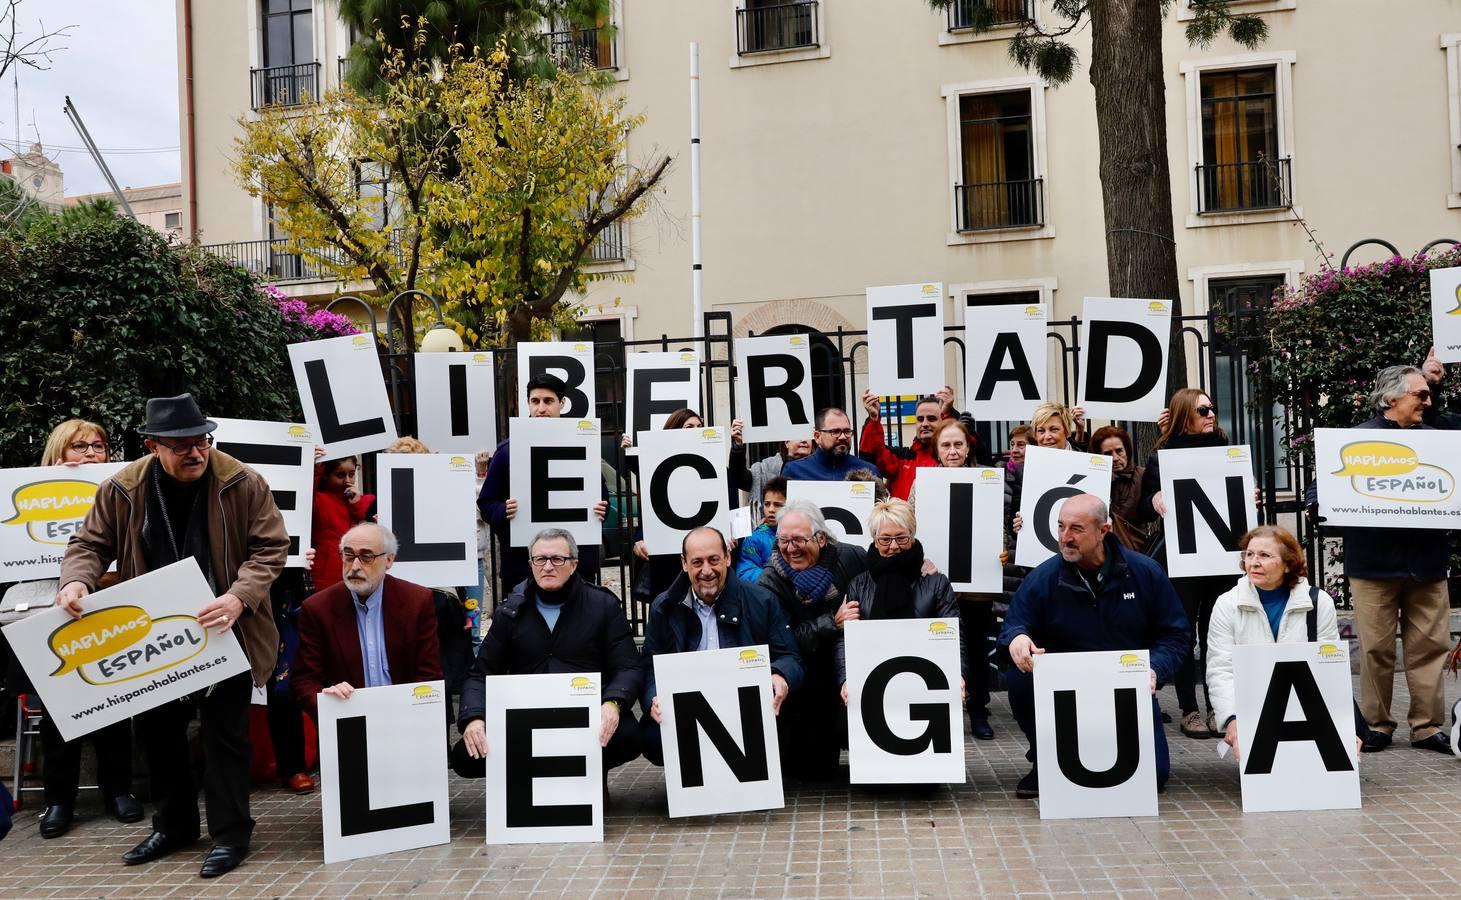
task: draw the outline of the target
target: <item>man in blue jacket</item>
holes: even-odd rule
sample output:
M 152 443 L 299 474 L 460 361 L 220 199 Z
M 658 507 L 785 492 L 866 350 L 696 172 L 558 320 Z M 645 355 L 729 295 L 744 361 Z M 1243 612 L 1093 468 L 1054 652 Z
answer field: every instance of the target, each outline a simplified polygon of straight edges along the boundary
M 1066 500 L 1059 511 L 1058 532 L 1061 555 L 1036 567 L 1025 578 L 1010 605 L 998 643 L 1012 661 L 1006 676 L 1010 708 L 1031 746 L 1026 755 L 1033 767 L 1018 783 L 1016 797 L 1033 798 L 1039 795 L 1033 681 L 1034 657 L 1046 653 L 1148 649 L 1150 657 L 1152 693 L 1177 675 L 1192 635 L 1179 598 L 1166 575 L 1153 560 L 1122 547 L 1111 530 L 1107 507 L 1097 496 L 1080 495 Z M 1153 698 L 1158 787 L 1164 786 L 1170 771 L 1168 750 L 1157 701 Z
M 814 441 L 816 448 L 811 455 L 785 463 L 781 473 L 786 480 L 821 481 L 843 481 L 850 470 L 865 469 L 880 479 L 881 474 L 875 465 L 860 458 L 852 452 L 853 429 L 851 421 L 846 412 L 840 408 L 828 407 L 818 412 L 815 422 Z
M 653 664 L 654 654 L 768 645 L 772 672 L 773 712 L 778 713 L 788 693 L 802 684 L 803 670 L 797 644 L 778 601 L 767 591 L 737 578 L 730 572 L 730 552 L 724 536 L 712 527 L 692 529 L 682 543 L 683 572 L 669 588 L 654 601 L 646 625 L 641 664 L 647 679 L 640 704 L 647 715 L 642 723 L 643 755 L 655 765 L 664 765 L 660 723 L 662 719 Z

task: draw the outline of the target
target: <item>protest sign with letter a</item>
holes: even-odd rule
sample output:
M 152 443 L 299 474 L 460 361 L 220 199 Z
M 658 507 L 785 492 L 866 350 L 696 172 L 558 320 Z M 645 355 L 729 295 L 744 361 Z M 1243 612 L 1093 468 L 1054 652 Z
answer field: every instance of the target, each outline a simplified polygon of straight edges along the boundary
M 1080 365 L 1081 403 L 1089 419 L 1104 418 L 1156 422 L 1166 402 L 1165 389 L 1172 306 L 1171 301 L 1116 298 L 1085 298 L 1081 328 Z
M 358 334 L 288 345 L 288 351 L 304 417 L 317 442 L 323 446 L 327 460 L 384 449 L 397 439 L 397 430 L 374 341 L 369 335 Z
M 318 695 L 322 819 L 325 863 L 330 863 L 450 842 L 444 682 L 436 681 L 356 689 L 347 701 L 324 693 Z
M 653 659 L 656 688 L 662 716 L 662 734 L 669 813 L 672 818 L 778 808 L 785 806 L 772 703 L 771 676 L 768 646 L 759 646 L 655 655 Z
M 850 779 L 852 783 L 962 783 L 966 780 L 961 693 L 962 672 L 958 618 L 944 619 L 914 619 L 847 622 L 844 631 L 847 675 Z
M 1044 304 L 1002 304 L 989 306 L 967 306 L 965 310 L 966 384 L 966 403 L 970 414 L 980 421 L 1022 421 L 1045 399 L 1047 386 L 1047 335 L 1046 308 Z
M 1156 753 L 1148 650 L 1042 654 L 1034 657 L 1034 685 L 1041 819 L 1157 815 Z
M 806 335 L 795 334 L 742 338 L 735 340 L 736 372 L 736 408 L 743 423 L 743 441 L 748 444 L 763 442 L 808 439 L 812 438 L 814 413 L 811 386 L 810 340 Z
M 510 525 L 511 546 L 526 548 L 539 530 L 552 527 L 568 530 L 580 545 L 597 546 L 602 543 L 602 522 L 593 514 L 592 506 L 603 498 L 599 419 L 517 418 L 511 421 L 510 464 L 510 496 L 517 500 L 517 511 Z
M 787 501 L 806 500 L 819 507 L 834 537 L 840 541 L 850 540 L 855 543 L 866 544 L 870 539 L 867 523 L 875 503 L 875 489 L 871 482 L 857 481 L 820 481 L 792 480 L 787 482 Z
M 593 343 L 584 341 L 566 342 L 520 342 L 517 346 L 517 367 L 519 391 L 518 414 L 524 417 L 528 415 L 528 382 L 537 375 L 550 374 L 561 379 L 567 388 L 560 413 L 563 417 L 586 418 L 595 416 L 595 360 Z
M 601 722 L 601 676 L 597 673 L 488 676 L 485 690 L 486 782 L 486 844 L 602 842 L 603 836 L 602 752 L 598 741 Z
M 497 410 L 494 358 L 491 352 L 474 351 L 462 353 L 423 352 L 415 354 L 415 394 L 418 438 L 432 451 L 462 453 L 472 456 L 481 450 L 493 451 L 497 444 L 496 418 Z
M 1461 525 L 1461 495 L 1456 489 L 1457 460 L 1461 460 L 1461 432 L 1414 428 L 1398 429 L 1319 429 L 1315 429 L 1315 472 L 1319 510 L 1330 526 L 1454 529 Z
M 1233 647 L 1233 674 L 1243 806 L 1244 812 L 1359 808 L 1361 804 L 1348 642 L 1329 643 L 1240 644 Z
M 377 456 L 378 507 L 380 523 L 393 531 L 399 545 L 392 572 L 397 577 L 423 585 L 475 585 L 480 576 L 476 544 L 475 483 L 473 459 L 465 454 L 415 454 L 393 453 Z
M 1023 526 L 1016 539 L 1015 564 L 1032 568 L 1059 553 L 1057 524 L 1060 507 L 1066 499 L 1082 494 L 1093 494 L 1109 505 L 1111 481 L 1111 458 L 1098 454 L 1031 446 L 1026 449 L 1020 510 Z
M 932 394 L 944 385 L 944 359 L 942 351 L 944 296 L 941 282 L 866 288 L 868 334 L 868 389 L 880 396 Z
M 1247 445 L 1159 450 L 1161 489 L 1168 510 L 1163 520 L 1168 577 L 1230 575 L 1236 578 L 1241 569 L 1239 539 L 1257 524 L 1252 453 Z
M 727 535 L 730 522 L 726 468 L 727 446 L 725 429 L 711 427 L 651 431 L 640 434 L 640 502 L 644 540 L 650 554 L 679 554 L 685 535 L 697 527 L 712 526 Z
M 956 591 L 999 593 L 1003 590 L 1003 569 L 999 556 L 1004 547 L 1004 473 L 997 468 L 973 468 L 921 467 L 917 471 L 915 482 L 918 535 L 926 556 L 948 577 Z
M 700 409 L 699 355 L 695 350 L 631 353 L 626 356 L 627 368 L 625 391 L 627 433 L 633 436 L 662 429 L 668 416 L 681 408 Z
M 216 448 L 257 471 L 269 485 L 274 500 L 282 515 L 290 542 L 287 567 L 304 567 L 304 550 L 311 546 L 311 533 L 314 485 L 314 437 L 308 426 L 290 423 L 217 418 L 218 427 L 214 434 Z
M 98 463 L 76 466 L 31 467 L 0 470 L 0 581 L 8 582 L 59 577 L 61 562 L 71 536 L 79 532 L 86 515 L 93 505 L 100 483 L 126 467 L 127 463 Z
M 249 671 L 249 663 L 232 629 L 219 634 L 201 627 L 195 615 L 216 598 L 192 556 L 176 563 L 91 594 L 82 600 L 84 615 L 76 620 L 56 606 L 4 627 L 4 636 L 42 699 L 49 717 L 64 739 L 70 740 L 205 688 L 238 673 Z
M 1444 363 L 1461 363 L 1461 267 L 1430 269 L 1429 274 L 1433 336 L 1432 342 L 1437 358 Z

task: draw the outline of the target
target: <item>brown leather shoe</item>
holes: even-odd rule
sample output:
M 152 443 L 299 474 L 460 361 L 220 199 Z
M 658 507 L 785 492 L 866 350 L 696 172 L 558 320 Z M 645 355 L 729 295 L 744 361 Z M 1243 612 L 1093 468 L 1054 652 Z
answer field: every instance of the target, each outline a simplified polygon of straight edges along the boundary
M 301 772 L 293 775 L 286 779 L 284 783 L 285 788 L 296 794 L 305 794 L 313 792 L 316 788 L 316 784 L 314 780 L 308 773 Z

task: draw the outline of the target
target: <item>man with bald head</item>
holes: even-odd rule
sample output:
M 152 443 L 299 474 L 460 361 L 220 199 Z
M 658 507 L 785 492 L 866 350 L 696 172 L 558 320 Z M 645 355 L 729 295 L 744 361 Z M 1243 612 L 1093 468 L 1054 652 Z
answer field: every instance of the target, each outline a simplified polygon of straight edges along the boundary
M 1032 670 L 1039 655 L 1060 652 L 1149 650 L 1152 693 L 1176 676 L 1192 639 L 1188 621 L 1172 584 L 1158 565 L 1147 557 L 1123 547 L 1112 532 L 1107 507 L 1098 497 L 1082 494 L 1064 501 L 1058 513 L 1059 557 L 1054 557 L 1029 572 L 1011 602 L 997 646 L 1010 657 L 1005 679 L 1012 713 L 1031 746 L 1026 755 L 1033 767 L 1017 786 L 1016 797 L 1039 797 Z M 1159 790 L 1169 775 L 1169 756 L 1155 695 L 1152 700 Z
M 777 600 L 763 588 L 740 580 L 731 569 L 731 554 L 723 534 L 715 528 L 701 527 L 688 532 L 682 543 L 682 573 L 652 605 L 646 625 L 642 651 L 643 667 L 647 679 L 640 704 L 647 714 L 643 725 L 644 757 L 654 764 L 663 766 L 663 750 L 660 726 L 662 718 L 653 664 L 655 654 L 767 645 L 770 653 L 773 711 L 779 714 L 783 701 L 803 680 L 802 664 L 794 635 Z

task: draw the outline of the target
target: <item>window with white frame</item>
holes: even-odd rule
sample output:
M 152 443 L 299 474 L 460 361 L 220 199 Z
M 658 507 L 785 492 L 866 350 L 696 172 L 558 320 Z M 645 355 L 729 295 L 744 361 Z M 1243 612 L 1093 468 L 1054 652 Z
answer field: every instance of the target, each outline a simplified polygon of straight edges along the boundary
M 393 192 L 388 167 L 382 163 L 371 161 L 360 161 L 355 167 L 356 190 L 362 206 L 371 216 L 370 227 L 376 230 L 384 230 L 395 226 L 399 213 L 399 204 Z
M 1047 225 L 1045 202 L 1045 163 L 1043 86 L 1035 79 L 1025 78 L 945 86 L 949 119 L 950 171 L 952 186 L 951 244 L 1053 236 Z
M 1026 23 L 1039 21 L 1039 4 L 1033 0 L 952 0 L 944 11 L 944 28 L 939 37 L 939 45 L 946 46 L 995 40 L 1007 40 Z
M 1235 14 L 1253 14 L 1294 10 L 1297 5 L 1297 0 L 1228 0 L 1231 11 Z M 1181 0 L 1178 6 L 1177 17 L 1178 21 L 1189 21 L 1196 18 L 1198 8 L 1207 0 Z
M 1451 184 L 1447 199 L 1448 208 L 1461 208 L 1461 32 L 1441 35 L 1441 47 L 1445 50 L 1448 87 L 1448 110 L 1450 126 L 1449 154 L 1451 162 Z
M 736 52 L 729 62 L 732 68 L 830 57 L 830 50 L 825 41 L 827 0 L 732 0 L 736 40 Z

